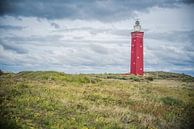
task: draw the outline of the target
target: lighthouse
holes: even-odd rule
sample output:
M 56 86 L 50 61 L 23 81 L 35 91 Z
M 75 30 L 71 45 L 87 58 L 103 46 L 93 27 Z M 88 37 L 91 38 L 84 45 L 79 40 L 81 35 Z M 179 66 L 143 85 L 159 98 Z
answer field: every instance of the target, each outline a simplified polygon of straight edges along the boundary
M 141 31 L 141 26 L 139 21 L 137 20 L 135 23 L 133 32 L 131 32 L 131 58 L 130 69 L 130 73 L 136 75 L 143 75 L 144 71 L 144 67 L 143 46 L 143 40 L 144 32 Z

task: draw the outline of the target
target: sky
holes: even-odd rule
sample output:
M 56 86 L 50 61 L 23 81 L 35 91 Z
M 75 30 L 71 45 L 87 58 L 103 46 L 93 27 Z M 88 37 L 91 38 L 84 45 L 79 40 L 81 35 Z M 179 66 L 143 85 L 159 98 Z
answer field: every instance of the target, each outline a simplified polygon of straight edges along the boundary
M 131 34 L 136 19 L 139 19 L 144 33 L 144 71 L 160 71 L 184 73 L 194 76 L 194 1 L 190 0 L 0 0 L 0 69 L 4 71 L 12 71 L 10 72 L 48 70 L 61 71 L 67 73 L 127 73 L 129 70 L 130 58 Z

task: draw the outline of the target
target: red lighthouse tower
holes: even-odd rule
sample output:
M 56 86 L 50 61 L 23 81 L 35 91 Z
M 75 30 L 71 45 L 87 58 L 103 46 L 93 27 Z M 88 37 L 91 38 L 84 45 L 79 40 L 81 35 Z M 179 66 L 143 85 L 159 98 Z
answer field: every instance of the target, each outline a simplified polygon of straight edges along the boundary
M 144 71 L 143 56 L 143 38 L 144 32 L 141 32 L 141 28 L 140 23 L 138 20 L 135 23 L 134 27 L 134 31 L 132 32 L 131 33 L 131 58 L 130 73 L 136 75 L 143 75 Z

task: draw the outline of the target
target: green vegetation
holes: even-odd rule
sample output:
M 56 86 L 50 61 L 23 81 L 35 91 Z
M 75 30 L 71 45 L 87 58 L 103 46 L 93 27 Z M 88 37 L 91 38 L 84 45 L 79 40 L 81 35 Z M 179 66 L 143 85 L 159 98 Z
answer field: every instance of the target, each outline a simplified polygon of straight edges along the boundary
M 33 73 L 29 71 L 17 73 L 3 73 L 1 70 L 0 79 L 0 114 L 1 118 L 0 123 L 0 128 L 5 129 L 11 129 L 18 128 L 29 129 L 33 128 L 66 129 L 189 129 L 193 127 L 194 119 L 194 78 L 188 75 L 162 72 L 149 72 L 145 73 L 145 76 L 121 75 L 117 74 L 84 74 L 74 75 L 51 71 L 43 72 L 38 71 Z
M 174 105 L 177 106 L 182 106 L 184 103 L 181 101 L 177 99 L 170 97 L 166 96 L 168 97 L 165 97 L 161 98 L 161 100 L 164 104 L 172 106 Z

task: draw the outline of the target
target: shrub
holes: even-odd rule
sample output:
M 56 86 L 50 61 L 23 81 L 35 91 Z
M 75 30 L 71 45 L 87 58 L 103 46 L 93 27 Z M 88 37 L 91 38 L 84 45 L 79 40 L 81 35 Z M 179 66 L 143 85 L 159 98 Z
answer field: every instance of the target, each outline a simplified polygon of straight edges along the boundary
M 147 77 L 146 79 L 150 81 L 153 81 L 154 80 L 153 77 Z
M 168 96 L 166 97 L 161 98 L 161 100 L 164 104 L 172 106 L 182 106 L 183 104 L 183 102 L 182 101 L 175 98 L 173 98 Z
M 135 76 L 133 76 L 129 78 L 131 79 L 131 80 L 139 82 L 140 80 L 140 78 Z
M 1 70 L 0 71 L 0 76 L 3 75 L 4 72 Z
M 194 78 L 190 76 L 189 77 L 188 75 L 183 77 L 180 79 L 184 82 L 194 82 Z

